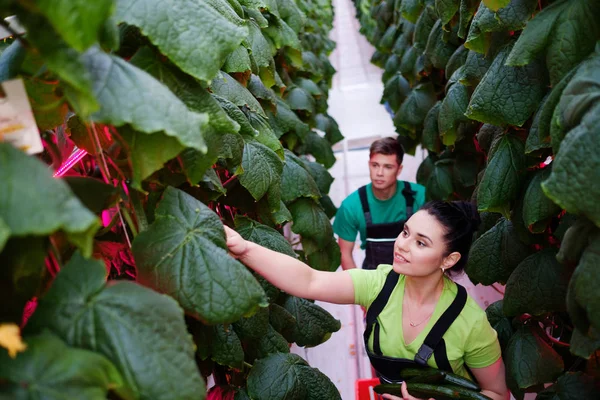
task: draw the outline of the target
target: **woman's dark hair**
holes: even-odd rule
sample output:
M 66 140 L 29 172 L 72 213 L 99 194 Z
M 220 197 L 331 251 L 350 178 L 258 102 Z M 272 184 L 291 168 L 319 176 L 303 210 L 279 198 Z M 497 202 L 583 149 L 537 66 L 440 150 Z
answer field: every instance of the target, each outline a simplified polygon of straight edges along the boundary
M 391 137 L 387 137 L 375 141 L 371 144 L 370 149 L 370 158 L 375 154 L 392 155 L 396 155 L 397 161 L 400 166 L 403 162 L 404 150 L 400 142 L 395 138 Z
M 440 222 L 444 226 L 445 232 L 444 238 L 446 242 L 446 255 L 455 252 L 461 253 L 461 258 L 449 271 L 453 276 L 463 271 L 467 263 L 469 253 L 472 242 L 473 235 L 478 229 L 481 221 L 475 205 L 471 203 L 462 201 L 430 201 L 423 206 L 420 210 L 426 211 Z

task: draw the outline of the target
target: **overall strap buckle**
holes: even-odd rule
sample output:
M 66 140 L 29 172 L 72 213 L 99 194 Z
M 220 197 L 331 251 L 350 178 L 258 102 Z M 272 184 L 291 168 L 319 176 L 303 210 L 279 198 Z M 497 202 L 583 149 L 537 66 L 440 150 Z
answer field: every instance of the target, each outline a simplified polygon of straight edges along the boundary
M 419 349 L 416 355 L 415 356 L 414 361 L 418 364 L 422 366 L 427 366 L 427 363 L 429 359 L 433 354 L 434 353 L 434 349 L 424 343 Z

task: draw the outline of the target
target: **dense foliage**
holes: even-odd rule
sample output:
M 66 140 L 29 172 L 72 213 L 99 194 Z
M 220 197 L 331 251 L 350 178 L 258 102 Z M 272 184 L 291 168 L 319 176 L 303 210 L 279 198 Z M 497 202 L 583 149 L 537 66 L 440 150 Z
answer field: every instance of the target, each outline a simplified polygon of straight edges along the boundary
M 388 0 L 357 0 L 356 5 L 362 31 L 377 49 L 371 61 L 384 69 L 384 99 L 394 113 L 394 124 L 410 150 L 420 144 L 430 154 L 419 168 L 417 180 L 426 186 L 429 199 L 474 199 L 483 221 L 466 270 L 473 283 L 506 284 L 504 300 L 488 307 L 488 317 L 498 332 L 507 368 L 507 381 L 514 396 L 521 400 L 525 391 L 541 392 L 544 384 L 555 383 L 539 394 L 544 399 L 596 398 L 598 389 L 591 383 L 600 381 L 599 353 L 600 343 L 600 252 L 600 100 L 600 47 L 595 48 L 600 35 L 600 1 L 596 0 Z
M 327 59 L 335 44 L 326 38 L 334 19 L 329 0 L 6 0 L 0 1 L 0 18 L 16 15 L 26 34 L 15 34 L 0 45 L 0 81 L 22 78 L 44 143 L 44 152 L 34 157 L 0 141 L 0 333 L 0 397 L 14 398 L 143 399 L 204 399 L 207 375 L 214 376 L 215 392 L 226 392 L 238 399 L 339 399 L 339 393 L 329 379 L 289 351 L 290 343 L 316 347 L 340 328 L 340 323 L 316 304 L 279 291 L 228 255 L 222 223 L 235 228 L 247 239 L 300 259 L 317 269 L 332 270 L 339 266 L 340 255 L 329 220 L 336 210 L 327 194 L 333 179 L 327 170 L 336 161 L 330 146 L 343 139 L 335 121 L 326 113 L 328 92 L 334 71 Z M 299 242 L 291 243 L 281 234 L 288 223 Z M 16 326 L 23 326 L 23 347 Z

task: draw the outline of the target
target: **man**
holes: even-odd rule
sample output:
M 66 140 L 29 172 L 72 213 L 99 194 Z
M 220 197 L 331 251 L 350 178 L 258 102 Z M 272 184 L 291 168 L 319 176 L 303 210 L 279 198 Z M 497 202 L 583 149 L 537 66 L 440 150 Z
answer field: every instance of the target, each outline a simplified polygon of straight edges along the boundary
M 425 188 L 419 184 L 396 180 L 402 169 L 402 164 L 404 153 L 402 146 L 395 138 L 389 137 L 374 141 L 370 148 L 369 168 L 371 183 L 360 188 L 351 194 L 343 201 L 336 214 L 333 225 L 334 231 L 338 236 L 338 240 L 341 252 L 341 263 L 344 270 L 356 268 L 352 253 L 357 232 L 360 234 L 361 248 L 366 250 L 366 256 L 362 268 L 367 269 L 376 269 L 379 264 L 391 264 L 393 260 L 393 247 L 396 237 L 402 232 L 405 221 L 425 203 Z

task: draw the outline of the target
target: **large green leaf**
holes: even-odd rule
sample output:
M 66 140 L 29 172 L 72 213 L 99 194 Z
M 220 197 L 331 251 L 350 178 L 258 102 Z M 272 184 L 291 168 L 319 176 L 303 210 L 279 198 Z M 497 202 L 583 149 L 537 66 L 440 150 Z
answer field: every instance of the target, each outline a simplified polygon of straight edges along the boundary
M 461 67 L 465 64 L 468 55 L 470 51 L 463 46 L 465 45 L 460 45 L 452 55 L 448 61 L 445 67 L 445 75 L 447 79 L 451 78 L 454 73 Z M 463 77 L 462 69 L 459 76 Z
M 115 204 L 118 198 L 118 189 L 97 179 L 88 177 L 78 176 L 68 176 L 63 178 L 73 192 L 85 206 L 87 208 L 95 213 L 99 213 Z
M 571 79 L 577 71 L 577 68 L 575 68 L 570 72 L 557 84 L 553 87 L 551 92 L 547 95 L 545 99 L 541 104 L 536 114 L 536 118 L 533 122 L 530 131 L 530 135 L 537 135 L 539 143 L 548 146 L 551 138 L 551 127 L 552 117 L 564 91 Z M 529 136 L 527 141 L 530 141 Z M 562 140 L 562 135 L 560 139 Z
M 310 131 L 307 136 L 304 145 L 298 149 L 299 152 L 313 155 L 316 161 L 328 168 L 332 167 L 336 161 L 336 158 L 334 154 L 330 143 L 324 138 L 314 131 Z
M 242 369 L 244 358 L 244 353 L 241 342 L 231 325 L 227 326 L 220 324 L 213 327 L 213 333 L 210 345 L 211 356 L 212 360 L 221 365 L 231 367 L 239 370 Z
M 536 316 L 551 312 L 565 311 L 565 301 L 570 272 L 567 268 L 556 261 L 556 251 L 552 249 L 546 249 L 532 255 L 523 260 L 513 272 L 507 281 L 503 306 L 505 315 L 514 316 L 526 313 Z
M 596 199 L 600 198 L 600 186 L 591 182 L 597 182 L 600 169 L 600 159 L 598 155 L 600 144 L 600 130 L 596 129 L 597 124 L 600 123 L 600 112 L 591 111 L 592 116 L 596 116 L 595 121 L 583 122 L 578 126 L 570 131 L 562 142 L 553 164 L 552 172 L 547 180 L 542 183 L 542 188 L 545 194 L 557 204 L 571 213 L 584 215 L 594 222 L 597 226 L 600 226 L 600 204 Z
M 165 163 L 178 155 L 185 148 L 176 138 L 167 136 L 161 132 L 151 134 L 147 134 L 135 131 L 129 127 L 124 127 L 119 130 L 120 135 L 124 141 L 129 152 L 133 176 L 132 186 L 138 190 L 142 190 L 142 181 L 163 167 Z
M 323 243 L 328 243 L 333 234 L 331 224 L 328 218 L 320 206 L 314 200 L 306 198 L 299 198 L 288 206 L 293 218 L 292 231 L 303 236 L 311 238 Z
M 249 271 L 236 260 L 228 256 L 225 241 L 225 234 L 218 216 L 209 208 L 189 195 L 168 186 L 156 211 L 156 220 L 147 231 L 140 233 L 133 243 L 132 251 L 136 261 L 139 281 L 175 298 L 187 312 L 209 323 L 226 323 L 231 322 L 263 305 L 266 300 L 264 292 Z
M 389 79 L 385 83 L 382 101 L 387 101 L 390 106 L 392 110 L 397 111 L 402 103 L 405 99 L 411 92 L 411 88 L 409 83 L 400 73 L 396 73 Z
M 582 253 L 590 242 L 590 238 L 593 238 L 593 234 L 597 229 L 595 225 L 590 221 L 583 217 L 580 217 L 568 228 L 561 239 L 561 244 L 557 259 L 560 262 L 571 266 L 575 266 L 579 260 Z
M 262 107 L 256 98 L 248 90 L 232 77 L 228 74 L 224 72 L 221 72 L 221 76 L 213 79 L 210 86 L 212 91 L 216 94 L 226 99 L 239 107 L 245 106 L 260 115 L 266 118 L 266 115 Z
M 443 25 L 447 25 L 457 12 L 459 8 L 461 0 L 435 0 L 435 10 L 438 16 L 441 20 Z
M 421 125 L 424 121 L 427 114 L 437 101 L 435 90 L 432 83 L 429 82 L 417 85 L 404 101 L 400 107 L 394 118 L 395 123 L 403 128 L 414 131 L 416 126 Z
M 58 82 L 49 82 L 45 80 L 33 77 L 31 78 L 24 78 L 23 82 L 27 93 L 28 99 L 32 109 L 38 129 L 42 131 L 49 129 L 53 129 L 57 126 L 63 124 L 66 116 L 69 111 L 69 108 L 65 98 L 61 94 L 61 89 Z
M 277 111 L 274 116 L 269 115 L 269 119 L 273 118 L 282 132 L 282 134 L 290 132 L 295 132 L 298 136 L 303 137 L 309 132 L 310 128 L 306 123 L 302 122 L 296 113 L 290 109 L 290 108 L 281 98 L 277 97 L 276 100 L 276 107 Z
M 18 18 L 27 31 L 27 41 L 34 46 L 43 59 L 46 68 L 60 78 L 62 90 L 74 110 L 83 117 L 87 117 L 92 113 L 98 110 L 99 106 L 93 88 L 94 77 L 86 67 L 81 54 L 71 47 L 56 33 L 48 20 L 39 14 L 27 13 L 19 13 Z M 31 74 L 35 74 L 39 71 L 35 70 Z
M 332 117 L 326 114 L 316 114 L 315 117 L 315 128 L 325 133 L 325 139 L 332 145 L 337 143 L 344 139 L 344 137 L 341 132 L 337 123 Z
M 54 179 L 47 166 L 35 158 L 29 156 L 7 143 L 0 143 L 0 181 L 3 185 L 3 189 L 0 193 L 0 217 L 10 230 L 12 236 L 47 236 L 57 231 L 62 231 L 66 233 L 69 240 L 76 245 L 87 255 L 91 255 L 94 234 L 100 226 L 100 222 L 93 213 L 88 210 L 71 191 L 66 183 L 58 179 Z
M 424 148 L 430 151 L 435 153 L 439 153 L 441 149 L 441 141 L 439 135 L 439 129 L 438 120 L 440 111 L 441 103 L 439 100 L 428 112 L 424 121 L 421 143 Z
M 290 151 L 286 149 L 285 154 L 285 161 L 282 175 L 281 176 L 281 183 L 282 199 L 286 205 L 301 197 L 307 197 L 317 200 L 322 196 L 315 182 L 310 173 L 304 166 L 302 161 Z
M 532 62 L 524 67 L 512 67 L 504 65 L 510 51 L 510 46 L 504 48 L 496 57 L 491 66 L 473 93 L 466 115 L 471 119 L 500 126 L 508 124 L 522 126 L 537 108 L 545 93 L 547 81 L 543 64 L 539 60 Z
M 524 199 L 523 216 L 523 220 L 532 232 L 542 232 L 546 226 L 546 222 L 560 212 L 560 208 L 554 204 L 551 200 L 546 197 L 542 190 L 541 183 L 547 179 L 551 172 L 551 168 L 546 168 L 537 172 L 527 188 Z
M 270 315 L 269 308 L 261 308 L 253 315 L 249 317 L 244 317 L 233 323 L 233 326 L 238 337 L 244 341 L 251 339 L 258 339 L 267 334 L 269 325 L 269 319 Z
M 435 200 L 448 200 L 454 191 L 452 180 L 452 163 L 446 162 L 446 159 L 436 162 L 426 185 L 427 189 L 426 195 L 428 199 Z
M 596 398 L 600 389 L 600 385 L 595 377 L 587 375 L 580 371 L 578 372 L 567 372 L 563 375 L 559 377 L 556 383 L 539 393 L 537 399 L 542 400 L 591 400 Z
M 571 353 L 577 356 L 582 358 L 589 359 L 600 347 L 600 335 L 594 334 L 592 332 L 592 337 L 587 336 L 582 333 L 574 326 L 570 342 L 570 349 Z
M 502 218 L 494 227 L 479 237 L 474 243 L 470 252 L 466 271 L 471 281 L 475 283 L 481 283 L 485 285 L 490 285 L 496 282 L 506 283 L 514 269 L 529 255 L 529 248 L 516 237 L 512 223 L 508 220 Z
M 467 87 L 457 82 L 450 87 L 446 95 L 442 101 L 439 112 L 438 121 L 439 131 L 443 144 L 447 146 L 453 145 L 457 139 L 457 130 L 459 123 L 469 121 L 465 115 L 469 102 L 469 91 Z
M 414 34 L 411 28 L 413 28 L 412 24 L 409 25 L 403 24 L 403 30 L 404 42 L 408 45 L 408 40 L 412 40 L 415 48 L 422 51 L 425 50 L 429 36 L 438 18 L 433 7 L 425 7 L 414 26 Z M 412 37 L 407 38 L 408 35 L 412 35 Z M 402 56 L 402 53 L 397 55 Z
M 594 289 L 600 282 L 600 273 L 597 267 L 600 261 L 600 234 L 596 234 L 590 244 L 585 250 L 573 275 L 569 284 L 569 292 L 567 298 L 567 305 L 575 326 L 583 332 L 588 332 L 589 327 L 585 325 L 590 325 L 596 332 L 600 331 L 600 294 Z M 584 314 L 578 318 L 574 311 L 574 306 L 579 306 Z
M 444 69 L 450 58 L 457 48 L 457 46 L 451 43 L 444 38 L 444 31 L 442 25 L 442 21 L 438 20 L 434 25 L 429 35 L 424 53 L 431 62 L 434 67 L 440 69 Z
M 257 142 L 247 142 L 244 146 L 242 163 L 241 165 L 243 172 L 239 177 L 240 182 L 251 194 L 255 200 L 262 198 L 268 191 L 278 203 L 271 209 L 276 210 L 280 200 L 280 191 L 281 175 L 283 171 L 283 163 L 276 153 L 262 144 Z
M 554 381 L 562 372 L 564 368 L 564 364 L 562 359 L 559 354 L 528 325 L 520 327 L 518 331 L 512 336 L 506 350 L 507 380 L 512 378 L 520 389 L 526 389 L 536 385 Z
M 460 81 L 463 84 L 469 86 L 476 86 L 485 75 L 493 60 L 480 53 L 470 50 L 467 55 L 467 57 L 462 69 L 462 75 Z
M 237 48 L 248 34 L 248 29 L 244 26 L 244 22 L 229 8 L 230 12 L 224 15 L 222 7 L 229 7 L 225 2 L 219 6 L 220 0 L 203 1 L 183 0 L 177 0 L 170 2 L 166 2 L 158 0 L 117 0 L 116 18 L 118 22 L 125 22 L 139 27 L 144 34 L 168 57 L 184 71 L 197 78 L 208 82 L 217 75 L 227 56 Z
M 271 126 L 267 118 L 251 111 L 246 111 L 246 115 L 256 134 L 251 137 L 246 136 L 243 138 L 249 141 L 256 141 L 266 146 L 278 155 L 282 160 L 284 157 L 284 149 L 281 143 L 271 127 Z
M 267 248 L 290 256 L 296 258 L 297 256 L 290 244 L 283 235 L 276 230 L 272 228 L 257 222 L 249 218 L 237 215 L 235 219 L 236 228 L 239 234 L 245 239 L 253 242 Z
M 190 399 L 203 398 L 205 386 L 194 361 L 193 343 L 185 327 L 183 311 L 173 299 L 131 282 L 122 281 L 106 284 L 106 268 L 102 261 L 85 259 L 76 253 L 69 263 L 63 266 L 46 295 L 39 300 L 37 308 L 27 325 L 27 330 L 38 331 L 48 328 L 57 334 L 70 345 L 101 353 L 114 363 L 121 373 L 127 386 L 141 399 Z M 161 345 L 166 343 L 176 344 L 167 346 Z
M 249 24 L 249 33 L 248 40 L 250 44 L 251 55 L 259 68 L 269 67 L 273 56 L 271 52 L 271 47 L 257 23 L 250 19 Z
M 305 167 L 309 172 L 315 181 L 320 192 L 324 195 L 329 192 L 332 182 L 333 184 L 334 179 L 325 167 L 321 164 L 303 159 L 300 161 L 302 161 Z
M 39 9 L 48 19 L 52 24 L 54 28 L 68 44 L 77 50 L 81 51 L 85 50 L 92 45 L 97 42 L 101 30 L 106 20 L 112 12 L 113 6 L 113 0 L 100 0 L 96 1 L 76 0 L 39 0 L 35 3 Z
M 481 3 L 477 12 L 471 24 L 467 38 L 464 46 L 480 53 L 486 53 L 490 45 L 491 37 L 492 32 L 518 31 L 524 28 L 538 4 L 537 0 L 510 0 L 510 3 L 505 7 L 495 12 L 486 6 L 485 2 Z
M 206 113 L 209 117 L 209 123 L 204 135 L 213 135 L 205 138 L 209 149 L 209 154 L 214 141 L 214 132 L 223 133 L 236 133 L 240 129 L 237 123 L 228 117 L 227 113 L 220 107 L 217 101 L 199 82 L 175 68 L 174 66 L 161 60 L 161 55 L 154 52 L 148 47 L 144 47 L 137 52 L 130 62 L 148 73 L 168 87 L 170 91 L 174 94 L 191 110 L 200 113 Z
M 328 242 L 322 243 L 318 243 L 312 239 L 303 237 L 302 242 L 303 249 L 305 253 L 307 264 L 316 270 L 334 272 L 341 264 L 341 254 L 338 243 L 333 236 Z
M 489 305 L 485 310 L 487 318 L 490 324 L 498 334 L 498 339 L 503 350 L 505 349 L 513 333 L 513 329 L 512 327 L 511 320 L 507 318 L 503 311 L 503 300 L 499 300 Z
M 424 5 L 424 0 L 403 0 L 400 6 L 399 11 L 404 18 L 412 23 L 416 23 L 417 20 L 423 9 Z
M 317 370 L 312 369 L 302 358 L 294 354 L 284 354 L 278 353 L 257 361 L 250 372 L 247 383 L 248 393 L 253 400 L 294 400 L 317 399 L 328 400 L 341 399 L 339 392 L 328 378 Z
M 237 49 L 230 53 L 221 69 L 228 73 L 244 73 L 252 69 L 252 64 L 249 52 L 245 46 L 241 45 L 237 47 Z
M 309 92 L 298 86 L 295 86 L 288 90 L 285 100 L 289 107 L 293 110 L 299 110 L 307 112 L 309 114 L 314 114 L 315 110 L 315 103 L 314 99 Z
M 560 143 L 568 131 L 580 125 L 589 127 L 594 125 L 598 119 L 598 113 L 597 100 L 600 96 L 600 47 L 594 56 L 584 62 L 573 71 L 566 76 L 557 86 L 562 86 L 567 79 L 569 82 L 560 96 L 560 101 L 553 114 L 550 126 L 550 135 L 553 149 L 555 154 L 559 153 Z M 572 80 L 568 78 L 573 74 Z
M 254 362 L 254 360 L 268 357 L 270 354 L 283 353 L 290 353 L 289 344 L 285 338 L 270 325 L 267 325 L 267 332 L 259 338 L 246 349 L 251 362 Z
M 600 5 L 597 1 L 579 0 L 560 0 L 554 2 L 546 7 L 530 21 L 518 40 L 506 61 L 507 65 L 522 66 L 531 63 L 541 54 L 545 53 L 546 64 L 549 71 L 551 83 L 555 85 L 575 66 L 591 53 L 600 35 L 600 23 L 597 16 L 600 11 Z
M 508 134 L 503 136 L 494 144 L 495 149 L 494 153 L 486 169 L 482 180 L 479 185 L 477 195 L 478 211 L 487 211 L 500 212 L 506 214 L 511 202 L 516 199 L 520 189 L 521 183 L 526 166 L 524 151 L 524 146 L 520 139 L 512 135 Z
M 97 48 L 93 48 L 84 54 L 83 59 L 86 67 L 92 76 L 94 85 L 94 93 L 101 105 L 100 110 L 93 115 L 93 120 L 118 126 L 130 124 L 138 131 L 148 133 L 163 131 L 166 135 L 174 137 L 183 145 L 187 147 L 192 147 L 204 152 L 206 148 L 201 132 L 208 119 L 206 115 L 190 111 L 182 101 L 163 85 L 147 73 L 118 57 L 104 53 Z
M 300 30 L 303 28 L 306 21 L 306 17 L 294 0 L 277 0 L 277 7 L 280 16 L 296 33 L 300 33 Z
M 113 364 L 103 356 L 97 353 L 82 349 L 70 348 L 56 336 L 47 331 L 39 335 L 27 337 L 25 341 L 27 345 L 26 351 L 18 355 L 15 359 L 11 359 L 6 351 L 0 351 L 0 378 L 3 382 L 0 392 L 3 398 L 20 399 L 36 399 L 57 400 L 61 399 L 102 400 L 107 399 L 108 390 L 123 391 L 123 379 Z

